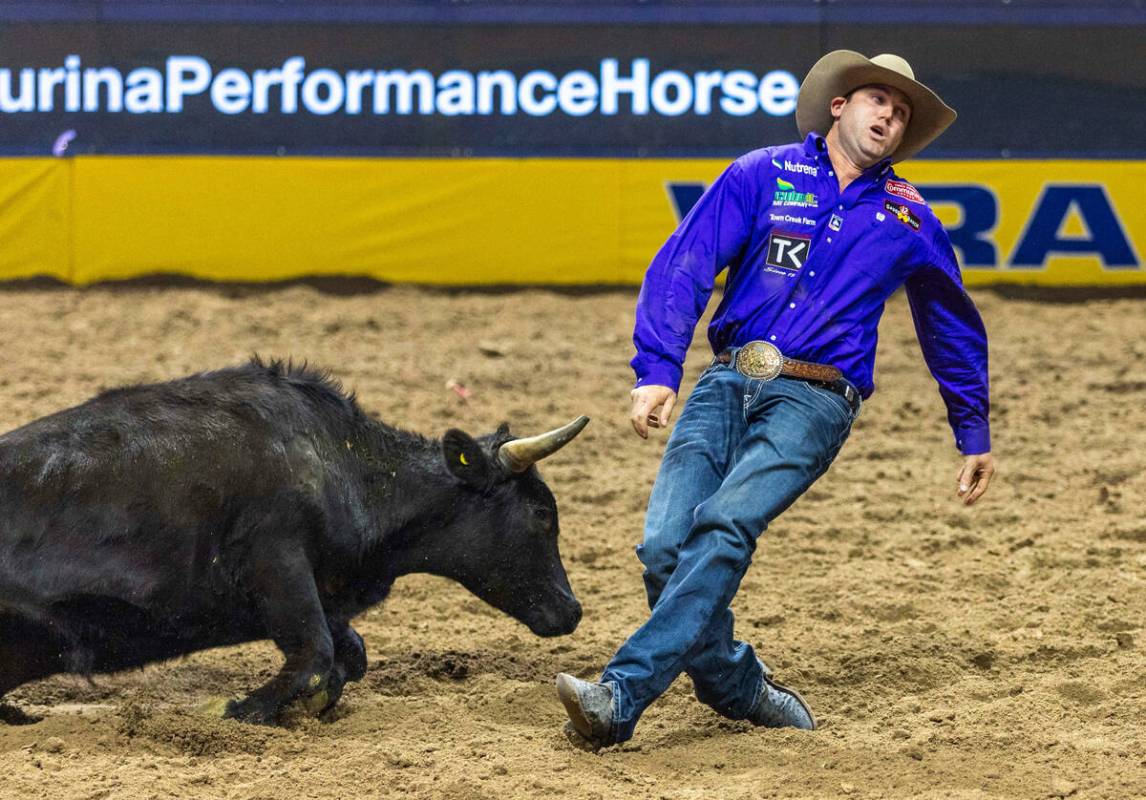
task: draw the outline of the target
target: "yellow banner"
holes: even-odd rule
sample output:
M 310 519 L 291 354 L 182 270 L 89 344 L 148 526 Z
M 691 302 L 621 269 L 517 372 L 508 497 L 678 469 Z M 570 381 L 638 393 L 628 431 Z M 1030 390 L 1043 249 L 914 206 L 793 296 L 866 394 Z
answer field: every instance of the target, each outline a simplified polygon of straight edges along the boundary
M 1142 257 L 1146 243 L 1146 205 L 1138 200 L 1146 175 L 1146 162 L 1086 161 L 997 161 L 921 161 L 904 164 L 898 171 L 919 187 L 950 234 L 968 285 L 1002 282 L 1050 285 L 1103 285 L 1145 282 Z
M 29 158 L 25 159 L 0 159 L 0 280 L 7 280 L 43 276 L 66 280 L 71 279 L 72 223 L 69 201 L 71 196 L 71 165 L 56 159 Z
M 73 159 L 0 159 L 0 280 L 44 274 L 79 284 L 167 272 L 220 281 L 258 281 L 333 275 L 369 276 L 383 281 L 437 284 L 638 284 L 650 260 L 701 191 L 728 164 L 725 160 L 563 159 L 394 159 L 80 156 Z M 901 165 L 900 174 L 919 186 L 951 234 L 968 284 L 1009 283 L 1088 285 L 1146 282 L 1141 257 L 1146 241 L 1146 205 L 1136 199 L 1146 179 L 1146 162 L 999 161 L 920 161 Z

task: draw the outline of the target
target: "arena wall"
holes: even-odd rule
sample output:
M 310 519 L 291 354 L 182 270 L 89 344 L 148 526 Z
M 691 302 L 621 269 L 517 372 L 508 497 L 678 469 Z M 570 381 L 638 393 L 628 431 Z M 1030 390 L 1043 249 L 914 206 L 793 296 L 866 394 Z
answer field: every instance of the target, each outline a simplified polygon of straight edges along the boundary
M 385 281 L 436 284 L 629 284 L 639 282 L 648 261 L 704 187 L 726 164 L 720 159 L 390 159 L 166 157 L 83 157 L 68 159 L 0 159 L 0 274 L 11 279 L 43 274 L 79 284 L 167 272 L 218 281 L 282 280 L 310 275 L 356 275 Z M 969 285 L 997 282 L 1054 285 L 1141 283 L 1146 209 L 1137 199 L 1146 177 L 1146 162 L 998 161 L 920 161 L 903 165 L 902 172 L 919 186 L 951 233 Z
M 0 4 L 0 280 L 44 275 L 79 284 L 165 272 L 221 281 L 279 280 L 311 275 L 350 275 L 429 284 L 634 284 L 682 214 L 733 157 L 762 145 L 792 141 L 798 80 L 826 49 L 896 50 L 910 59 L 920 77 L 959 110 L 960 118 L 918 161 L 900 165 L 948 225 L 968 283 L 1122 284 L 1143 282 L 1146 215 L 1135 193 L 1146 175 L 1146 73 L 1125 68 L 1138 59 L 1146 10 L 1111 1 L 1034 0 L 1010 10 L 988 0 L 962 0 L 919 9 L 889 2 L 823 4 L 809 0 L 635 3 L 612 0 L 580 4 L 446 4 L 424 0 L 322 4 L 277 0 L 122 3 L 97 1 Z

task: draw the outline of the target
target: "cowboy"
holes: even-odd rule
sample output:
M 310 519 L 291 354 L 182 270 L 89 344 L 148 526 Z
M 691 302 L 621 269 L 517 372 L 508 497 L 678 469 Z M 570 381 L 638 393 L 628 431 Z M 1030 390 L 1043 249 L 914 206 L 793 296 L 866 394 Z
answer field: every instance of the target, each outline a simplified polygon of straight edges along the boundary
M 917 80 L 905 59 L 887 53 L 870 58 L 842 49 L 825 55 L 811 68 L 800 89 L 795 117 L 803 142 L 756 150 L 734 161 L 700 199 L 652 261 L 638 298 L 634 336 L 636 387 L 631 394 L 631 421 L 638 436 L 669 425 L 686 352 L 720 270 L 728 268 L 724 295 L 707 331 L 715 358 L 699 379 L 670 436 L 649 501 L 643 543 L 637 547 L 652 614 L 620 648 L 595 683 L 558 674 L 558 694 L 570 718 L 566 732 L 598 747 L 629 740 L 642 713 L 684 671 L 691 677 L 698 698 L 726 717 L 769 727 L 816 728 L 815 716 L 797 692 L 776 682 L 749 644 L 735 640 L 730 604 L 751 561 L 758 536 L 827 469 L 847 437 L 863 400 L 872 394 L 877 327 L 886 299 L 904 285 L 924 357 L 939 387 L 963 462 L 957 476 L 957 495 L 969 506 L 985 493 L 995 468 L 989 448 L 987 338 L 978 312 L 963 288 L 960 271 L 946 233 L 916 188 L 896 175 L 891 165 L 917 154 L 949 126 L 957 114 Z

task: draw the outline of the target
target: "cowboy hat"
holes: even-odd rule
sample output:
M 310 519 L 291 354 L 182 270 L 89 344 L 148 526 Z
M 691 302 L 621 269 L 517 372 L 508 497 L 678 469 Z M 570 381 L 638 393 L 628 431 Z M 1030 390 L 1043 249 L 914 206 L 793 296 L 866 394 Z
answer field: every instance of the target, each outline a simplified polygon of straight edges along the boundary
M 856 51 L 836 50 L 820 58 L 807 73 L 799 92 L 795 118 L 802 137 L 813 131 L 825 135 L 833 122 L 830 105 L 833 98 L 843 96 L 857 88 L 871 84 L 881 84 L 898 89 L 908 97 L 912 106 L 912 113 L 901 143 L 891 157 L 893 162 L 903 161 L 918 153 L 945 130 L 956 119 L 956 112 L 944 103 L 934 92 L 915 80 L 913 70 L 906 60 L 893 54 L 881 54 L 869 59 Z

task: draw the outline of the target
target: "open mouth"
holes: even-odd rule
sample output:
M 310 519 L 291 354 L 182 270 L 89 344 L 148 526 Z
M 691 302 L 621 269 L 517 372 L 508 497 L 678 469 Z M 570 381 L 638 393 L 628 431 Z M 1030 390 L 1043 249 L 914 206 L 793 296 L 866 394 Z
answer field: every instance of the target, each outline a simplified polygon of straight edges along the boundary
M 879 125 L 874 125 L 869 128 L 874 138 L 879 139 L 883 139 L 885 136 L 885 131 L 883 127 Z

